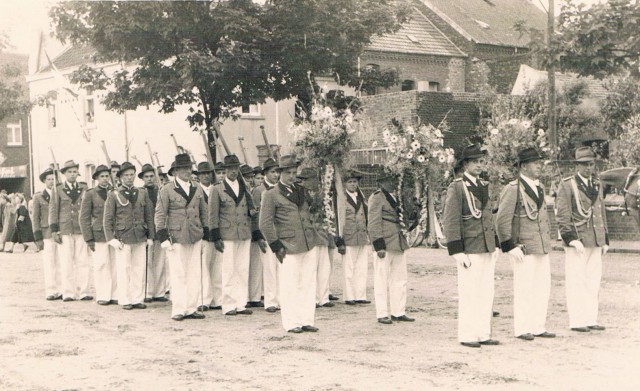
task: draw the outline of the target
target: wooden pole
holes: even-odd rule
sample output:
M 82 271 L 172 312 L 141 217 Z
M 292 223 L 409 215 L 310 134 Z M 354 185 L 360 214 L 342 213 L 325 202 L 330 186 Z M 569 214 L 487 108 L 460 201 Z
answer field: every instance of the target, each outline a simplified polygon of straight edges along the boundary
M 548 126 L 548 130 L 550 138 L 550 143 L 556 151 L 558 147 L 558 138 L 556 124 L 556 103 L 555 68 L 555 59 L 550 58 L 548 68 L 548 99 L 549 105 Z M 551 50 L 553 40 L 555 21 L 555 0 L 549 0 L 548 16 L 547 41 L 548 49 Z
M 239 143 L 244 159 L 245 164 L 248 164 L 248 161 L 245 148 L 243 144 L 243 142 L 244 138 L 240 136 L 238 138 Z

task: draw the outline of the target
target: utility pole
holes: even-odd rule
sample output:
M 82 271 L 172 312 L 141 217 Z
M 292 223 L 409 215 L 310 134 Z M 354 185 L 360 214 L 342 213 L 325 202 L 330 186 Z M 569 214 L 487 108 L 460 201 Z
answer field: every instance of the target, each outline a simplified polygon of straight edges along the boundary
M 555 76 L 555 58 L 550 58 L 548 65 L 548 102 L 549 106 L 548 125 L 548 131 L 550 138 L 550 143 L 555 150 L 558 146 L 558 138 L 556 126 L 556 99 Z M 548 11 L 547 46 L 551 52 L 555 23 L 555 0 L 548 0 Z

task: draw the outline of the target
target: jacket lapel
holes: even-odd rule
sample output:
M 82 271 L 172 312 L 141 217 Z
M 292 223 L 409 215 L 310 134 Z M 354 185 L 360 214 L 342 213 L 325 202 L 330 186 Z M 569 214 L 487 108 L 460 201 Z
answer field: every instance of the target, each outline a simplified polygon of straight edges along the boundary
M 397 211 L 398 209 L 398 203 L 390 193 L 384 189 L 381 189 L 381 190 L 388 202 L 392 207 L 393 209 Z
M 174 183 L 174 191 L 175 191 L 184 198 L 187 202 L 187 204 L 189 203 L 190 199 L 189 195 L 187 195 L 179 184 L 178 184 L 176 180 Z
M 353 199 L 349 193 L 345 191 L 345 194 L 347 202 L 353 207 L 356 212 L 358 211 L 360 205 L 360 200 L 358 196 L 357 197 L 357 202 L 354 202 Z
M 103 201 L 106 201 L 107 197 L 107 189 L 99 187 L 96 190 L 96 192 Z
M 234 201 L 237 206 L 240 201 L 243 193 L 241 185 L 239 183 L 239 190 L 240 196 L 236 196 L 236 195 L 226 180 L 223 180 L 224 190 L 224 192 L 228 194 Z
M 42 194 L 44 200 L 48 203 L 50 202 L 50 193 L 47 191 L 43 191 Z
M 521 178 L 520 179 L 520 185 L 523 186 L 526 195 L 533 200 L 539 210 L 542 204 L 541 201 L 543 198 L 543 195 L 539 186 L 537 186 L 538 193 L 539 195 L 536 195 L 536 194 L 531 187 L 526 181 Z M 540 194 L 542 197 L 539 197 Z
M 580 176 L 576 174 L 575 179 L 582 198 L 582 202 L 586 207 L 588 204 L 589 208 L 594 202 L 597 197 L 597 190 L 595 190 L 595 198 L 593 195 L 593 188 L 587 186 Z
M 291 202 L 295 204 L 299 207 L 301 206 L 304 201 L 304 199 L 298 199 L 301 198 L 298 190 L 295 186 L 296 185 L 291 186 L 291 189 L 279 182 L 277 186 L 281 194 Z
M 467 175 L 463 175 L 465 185 L 475 198 L 480 201 L 481 209 L 484 209 L 488 201 L 488 186 L 483 183 L 478 179 L 475 180 L 481 183 L 478 185 L 474 184 L 471 180 Z
M 368 207 L 364 198 L 364 196 L 361 190 L 358 187 L 358 200 L 361 205 L 362 205 L 365 217 L 365 221 L 368 225 Z

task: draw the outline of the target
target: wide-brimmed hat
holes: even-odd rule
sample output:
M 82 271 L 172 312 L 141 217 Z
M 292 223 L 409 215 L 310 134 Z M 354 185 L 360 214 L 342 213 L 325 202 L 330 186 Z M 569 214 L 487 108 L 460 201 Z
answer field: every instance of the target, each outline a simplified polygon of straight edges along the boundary
M 298 167 L 300 164 L 295 154 L 290 154 L 292 155 L 286 155 L 281 157 L 278 168 L 283 169 L 294 167 Z
M 302 179 L 317 178 L 318 174 L 317 170 L 311 167 L 306 167 L 302 169 L 302 170 L 297 176 L 297 178 Z
M 274 159 L 273 158 L 270 158 L 266 159 L 262 166 L 263 172 L 265 172 L 272 168 L 279 168 L 278 162 Z
M 110 167 L 113 168 L 119 168 L 122 166 L 116 161 L 111 161 L 110 163 Z
M 45 169 L 39 176 L 40 181 L 43 183 L 45 182 L 47 176 L 50 175 L 54 174 L 54 170 L 53 169 L 49 167 L 50 168 Z
M 473 144 L 464 148 L 461 155 L 460 160 L 461 162 L 478 159 L 484 157 L 486 154 L 486 150 L 484 150 L 477 144 Z
M 257 166 L 253 168 L 253 174 L 255 175 L 260 174 L 264 174 L 263 169 L 262 167 L 258 166 Z
M 240 173 L 244 176 L 250 176 L 254 175 L 252 167 L 246 164 L 242 164 L 240 167 Z
M 66 171 L 67 170 L 71 168 L 79 168 L 79 164 L 74 162 L 73 160 L 69 160 L 65 162 L 62 168 L 60 168 L 60 172 L 64 174 Z
M 179 154 L 175 156 L 175 158 L 174 162 L 172 162 L 171 166 L 168 172 L 169 175 L 173 176 L 173 173 L 174 169 L 179 168 L 191 168 L 192 164 L 191 159 L 189 155 L 185 153 L 181 154 Z
M 528 147 L 518 151 L 517 160 L 515 164 L 516 166 L 524 163 L 533 161 L 542 160 L 543 157 L 536 148 L 532 147 Z
M 376 175 L 376 180 L 378 183 L 383 182 L 393 181 L 397 180 L 397 175 L 393 173 L 385 171 L 384 171 Z
M 585 146 L 581 146 L 583 147 L 578 147 L 575 152 L 575 161 L 578 163 L 586 163 L 591 162 L 596 160 L 597 156 L 596 154 L 591 147 Z
M 453 166 L 453 171 L 454 175 L 459 174 L 463 169 L 463 164 L 462 166 L 463 161 L 460 159 L 456 159 L 456 160 Z
M 343 176 L 343 180 L 346 181 L 350 179 L 354 179 L 358 180 L 362 179 L 363 175 L 353 170 L 349 170 L 345 172 Z
M 226 155 L 223 161 L 223 168 L 233 167 L 238 166 L 242 165 L 241 164 L 238 157 L 235 155 Z
M 215 171 L 220 171 L 225 169 L 224 164 L 224 163 L 219 161 L 215 163 L 214 167 Z
M 214 170 L 209 163 L 210 162 L 205 161 L 203 162 L 198 163 L 197 167 L 198 168 L 192 172 L 195 174 L 199 174 L 210 173 L 214 171 Z
M 143 175 L 147 172 L 154 172 L 155 174 L 155 170 L 154 168 L 151 164 L 147 163 L 142 166 L 141 170 L 138 174 L 138 178 L 142 179 Z
M 126 161 L 124 162 L 123 162 L 117 174 L 118 179 L 125 171 L 127 171 L 133 169 L 135 173 L 136 169 L 135 165 L 130 162 Z
M 95 180 L 97 179 L 100 173 L 105 172 L 110 173 L 110 171 L 111 169 L 105 165 L 98 165 L 92 175 L 92 179 Z

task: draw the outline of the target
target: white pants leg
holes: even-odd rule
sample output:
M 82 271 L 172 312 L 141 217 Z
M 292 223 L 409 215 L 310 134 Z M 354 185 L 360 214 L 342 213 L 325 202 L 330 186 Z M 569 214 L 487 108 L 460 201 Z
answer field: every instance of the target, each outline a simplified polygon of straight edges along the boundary
M 220 253 L 212 246 L 212 252 L 213 254 L 211 263 L 212 265 L 210 278 L 212 282 L 212 306 L 222 306 L 222 299 L 223 295 L 222 290 L 222 253 Z
M 282 323 L 285 330 L 289 330 L 307 325 L 314 325 L 315 311 L 315 300 L 317 277 L 318 247 L 315 247 L 308 252 L 299 254 L 287 254 L 279 268 L 279 289 Z
M 147 285 L 146 298 L 150 299 L 155 298 L 164 297 L 167 289 L 166 267 L 166 255 L 164 250 L 159 246 L 162 244 L 158 241 L 154 241 L 153 244 L 146 249 L 147 260 L 146 265 L 146 276 L 143 277 L 146 279 Z
M 593 248 L 589 248 L 590 252 L 586 267 L 586 279 L 587 283 L 586 298 L 586 309 L 585 314 L 588 326 L 598 325 L 599 299 L 599 293 L 602 275 L 602 247 L 595 247 Z
M 585 252 L 581 257 L 573 247 L 565 247 L 565 267 L 567 304 L 571 328 L 592 326 L 597 324 L 598 304 L 598 296 L 601 276 L 602 264 L 602 247 L 597 247 L 585 248 Z
M 62 294 L 64 298 L 71 298 L 76 299 L 85 297 L 90 295 L 90 268 L 89 255 L 86 244 L 83 239 L 82 235 L 61 235 L 62 243 L 58 246 L 61 263 Z
M 484 254 L 467 254 L 472 265 L 466 269 L 457 263 L 458 297 L 458 342 L 476 342 L 490 339 L 494 280 L 495 253 L 486 253 Z
M 316 302 L 316 303 L 322 305 L 329 302 L 329 287 L 331 272 L 331 262 L 329 252 L 329 248 L 326 246 L 316 246 L 318 251 L 317 272 Z
M 406 253 L 393 251 L 387 251 L 385 258 L 380 258 L 374 252 L 374 293 L 377 319 L 390 316 L 388 315 L 399 316 L 405 315 L 407 288 L 407 280 Z
M 347 246 L 345 255 L 342 257 L 343 261 L 344 276 L 345 280 L 344 297 L 344 301 L 359 300 L 366 300 L 366 286 L 368 270 L 368 259 L 370 254 L 368 246 Z
M 171 278 L 172 316 L 179 315 L 189 315 L 196 312 L 200 297 L 201 248 L 202 244 L 202 240 L 192 244 L 172 244 L 172 250 L 166 252 L 171 270 Z
M 248 295 L 248 301 L 259 302 L 263 293 L 263 282 L 262 259 L 263 254 L 257 242 L 251 242 L 250 247 L 250 261 L 249 272 Z
M 263 268 L 262 266 L 263 276 L 264 300 L 265 308 L 274 307 L 278 308 L 280 304 L 279 302 L 278 272 L 280 264 L 275 255 L 271 250 L 268 250 L 266 254 L 262 254 Z
M 43 249 L 42 254 L 44 275 L 45 287 L 45 297 L 50 296 L 56 296 L 60 295 L 62 291 L 60 273 L 60 263 L 58 253 L 58 244 L 51 239 L 43 239 Z
M 119 305 L 136 304 L 142 303 L 144 299 L 144 281 L 145 259 L 145 243 L 138 243 L 136 244 L 124 244 L 122 249 L 115 250 L 117 267 L 119 301 Z
M 495 264 L 499 254 L 498 249 L 489 255 L 481 254 L 477 257 L 482 260 L 476 261 L 482 265 L 479 282 L 481 290 L 477 293 L 479 297 L 478 310 L 478 341 L 484 341 L 490 339 L 492 334 L 491 326 L 491 322 L 493 315 L 493 305 L 495 289 Z
M 531 328 L 534 335 L 542 334 L 547 331 L 546 326 L 547 313 L 551 286 L 550 259 L 549 254 L 543 255 L 534 255 L 535 259 L 533 273 L 533 279 L 534 281 L 532 299 L 532 311 Z
M 390 271 L 389 253 L 387 252 L 385 258 L 379 258 L 376 252 L 374 252 L 374 259 L 373 263 L 374 269 L 374 298 L 376 309 L 376 316 L 378 319 L 390 316 L 388 302 L 388 282 Z
M 208 306 L 212 305 L 213 299 L 213 284 L 212 277 L 213 261 L 214 257 L 217 252 L 214 247 L 213 242 L 203 241 L 201 250 L 202 264 L 202 289 L 203 303 Z
M 94 281 L 96 293 L 96 301 L 108 301 L 118 299 L 116 292 L 117 281 L 116 264 L 114 249 L 106 243 L 101 242 L 99 243 L 95 243 L 95 250 L 92 255 L 92 258 L 94 266 Z
M 251 242 L 249 239 L 240 241 L 223 241 L 224 245 L 224 250 L 221 255 L 222 261 L 222 312 L 226 313 L 233 310 L 244 310 L 247 302 L 248 292 L 250 253 L 250 246 Z

